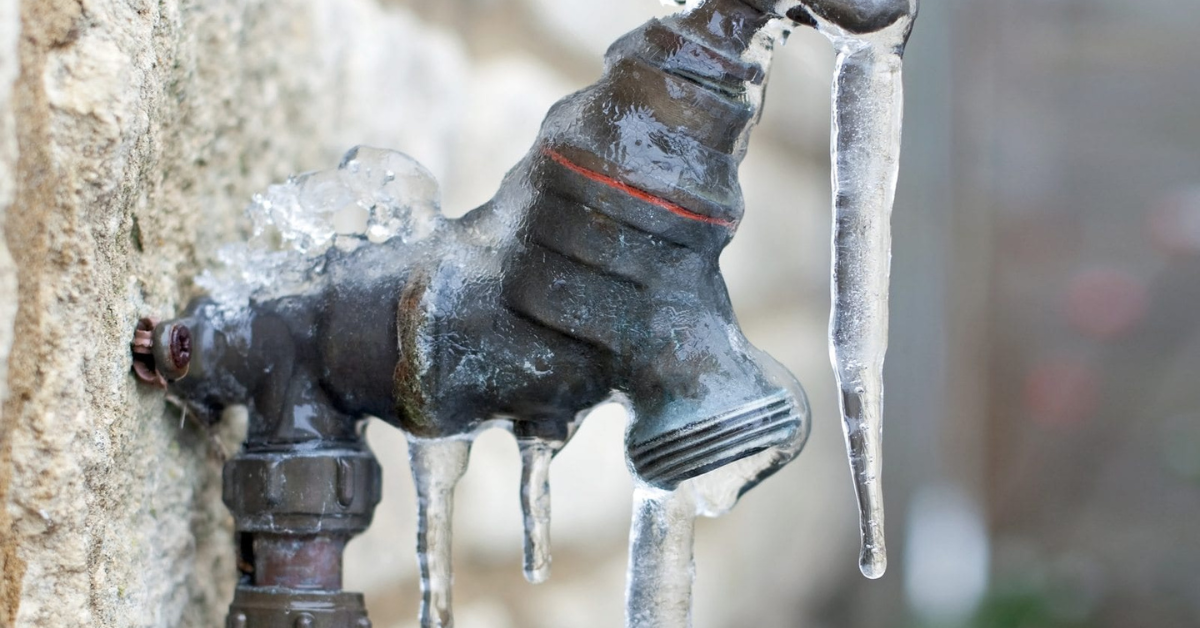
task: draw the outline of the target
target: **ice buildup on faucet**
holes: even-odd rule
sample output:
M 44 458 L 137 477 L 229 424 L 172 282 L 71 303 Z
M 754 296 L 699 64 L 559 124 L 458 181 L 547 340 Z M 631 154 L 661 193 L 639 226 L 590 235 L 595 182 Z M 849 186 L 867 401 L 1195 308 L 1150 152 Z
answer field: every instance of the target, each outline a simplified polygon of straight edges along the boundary
M 725 513 L 743 494 L 799 454 L 812 426 L 804 390 L 787 370 L 745 338 L 735 317 L 717 261 L 745 212 L 737 171 L 761 111 L 772 53 L 785 31 L 802 23 L 826 33 L 837 49 L 833 145 L 835 233 L 831 343 L 861 519 L 864 574 L 877 578 L 885 566 L 879 453 L 883 355 L 886 348 L 889 218 L 896 177 L 901 108 L 900 59 L 916 10 L 916 0 L 710 0 L 680 14 L 645 24 L 612 44 L 598 82 L 554 104 L 527 156 L 508 173 L 493 199 L 457 220 L 441 216 L 436 183 L 422 167 L 398 152 L 362 147 L 352 150 L 337 169 L 297 176 L 253 199 L 254 238 L 221 254 L 234 276 L 208 275 L 200 281 L 210 292 L 160 329 L 187 331 L 189 359 L 156 365 L 168 334 L 139 330 L 138 375 L 168 387 L 194 411 L 213 418 L 227 405 L 247 404 L 251 422 L 243 450 L 226 464 L 224 496 L 236 520 L 242 578 L 229 614 L 231 626 L 273 625 L 300 612 L 321 625 L 368 626 L 361 595 L 340 591 L 342 547 L 366 528 L 379 498 L 380 468 L 356 424 L 371 416 L 406 431 L 417 492 L 422 627 L 452 626 L 450 545 L 453 492 L 478 430 L 502 424 L 517 436 L 524 464 L 519 496 L 526 526 L 524 572 L 535 583 L 549 574 L 549 467 L 587 409 L 617 397 L 633 415 L 626 434 L 627 460 L 639 484 L 632 532 L 627 617 L 628 626 L 686 626 L 690 621 L 692 519 Z

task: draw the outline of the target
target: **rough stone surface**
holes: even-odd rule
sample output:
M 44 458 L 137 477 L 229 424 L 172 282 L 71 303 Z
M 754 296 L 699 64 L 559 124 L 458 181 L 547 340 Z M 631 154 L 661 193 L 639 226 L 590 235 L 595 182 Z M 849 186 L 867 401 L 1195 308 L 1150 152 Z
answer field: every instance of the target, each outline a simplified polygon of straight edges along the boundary
M 18 30 L 17 0 L 0 0 L 0 486 L 6 485 L 9 472 L 7 445 L 8 431 L 4 416 L 4 405 L 7 395 L 7 368 L 13 337 L 13 324 L 16 313 L 16 271 L 5 240 L 5 217 L 14 195 L 16 148 L 15 123 L 10 102 L 11 89 L 18 70 L 16 55 Z M 16 590 L 13 586 L 19 566 L 14 555 L 15 548 L 6 543 L 0 543 L 0 625 L 8 626 L 11 622 L 11 612 L 6 611 L 15 605 Z M 10 525 L 5 509 L 0 508 L 0 534 L 9 529 Z
M 7 207 L 0 258 L 0 370 L 5 366 L 0 487 L 5 507 L 0 553 L 4 560 L 0 626 L 219 626 L 233 589 L 230 521 L 220 501 L 220 465 L 203 432 L 130 376 L 129 338 L 138 316 L 171 314 L 191 295 L 191 279 L 221 241 L 237 237 L 241 209 L 253 192 L 293 172 L 335 163 L 342 151 L 359 142 L 407 147 L 434 167 L 444 160 L 453 111 L 435 104 L 454 101 L 461 54 L 454 43 L 368 1 L 318 0 L 223 1 L 3 0 L 0 7 L 0 208 Z M 384 69 L 393 83 L 377 80 Z

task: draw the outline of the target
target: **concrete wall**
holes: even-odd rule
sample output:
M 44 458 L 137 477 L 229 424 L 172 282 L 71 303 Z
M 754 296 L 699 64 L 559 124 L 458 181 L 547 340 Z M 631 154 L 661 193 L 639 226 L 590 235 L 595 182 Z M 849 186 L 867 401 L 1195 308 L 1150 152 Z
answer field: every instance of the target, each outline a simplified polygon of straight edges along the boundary
M 207 433 L 129 375 L 129 338 L 140 315 L 172 315 L 195 291 L 191 278 L 213 262 L 216 246 L 245 234 L 240 212 L 254 191 L 299 170 L 330 167 L 353 144 L 371 144 L 406 150 L 442 179 L 448 214 L 457 214 L 489 197 L 503 172 L 527 149 L 545 109 L 554 99 L 595 79 L 604 44 L 663 8 L 647 0 L 605 3 L 528 0 L 376 3 L 372 0 L 0 0 L 0 496 L 0 626 L 218 626 L 233 590 L 231 523 L 220 501 L 220 465 Z M 789 364 L 809 387 L 818 420 L 809 453 L 758 491 L 731 518 L 700 527 L 697 626 L 739 626 L 750 612 L 761 626 L 793 626 L 843 575 L 854 573 L 853 506 L 843 461 L 823 337 L 827 247 L 826 108 L 829 56 L 817 39 L 800 35 L 779 61 L 765 121 L 743 172 L 749 216 L 725 261 L 738 310 L 751 338 Z M 482 438 L 460 496 L 456 553 L 461 626 L 619 626 L 630 486 L 620 453 L 622 417 L 608 413 L 590 422 L 555 467 L 555 578 L 537 589 L 521 581 L 516 447 L 499 432 Z M 416 600 L 411 494 L 402 437 L 382 424 L 371 428 L 371 440 L 386 468 L 385 502 L 370 533 L 350 546 L 347 585 L 365 591 L 377 626 L 411 626 Z M 215 439 L 236 448 L 236 418 Z

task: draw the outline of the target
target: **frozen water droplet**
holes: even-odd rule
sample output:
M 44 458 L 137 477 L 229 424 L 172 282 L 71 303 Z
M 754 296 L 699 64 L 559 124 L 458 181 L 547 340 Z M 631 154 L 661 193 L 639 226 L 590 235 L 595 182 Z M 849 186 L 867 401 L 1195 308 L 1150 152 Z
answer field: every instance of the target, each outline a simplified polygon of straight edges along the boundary
M 550 574 L 551 557 L 550 546 L 550 531 L 551 509 L 549 478 L 550 462 L 564 443 L 537 439 L 524 439 L 518 442 L 522 459 L 521 501 L 524 525 L 524 575 L 529 582 L 537 584 L 546 581 Z
M 881 577 L 885 574 L 887 566 L 887 558 L 885 548 L 863 548 L 860 552 L 859 566 L 862 574 L 869 579 L 877 579 Z
M 451 597 L 453 578 L 451 555 L 453 500 L 454 488 L 465 472 L 468 464 L 471 441 L 468 437 L 425 439 L 409 437 L 410 464 L 418 498 L 417 558 L 420 575 L 422 597 L 419 618 L 421 628 L 450 628 L 453 624 Z

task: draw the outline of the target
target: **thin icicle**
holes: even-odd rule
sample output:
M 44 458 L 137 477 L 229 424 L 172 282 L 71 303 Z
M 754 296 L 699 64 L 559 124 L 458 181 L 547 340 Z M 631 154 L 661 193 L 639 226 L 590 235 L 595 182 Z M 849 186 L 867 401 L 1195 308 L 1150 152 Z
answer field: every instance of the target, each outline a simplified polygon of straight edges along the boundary
M 910 14 L 882 31 L 867 35 L 851 35 L 832 24 L 820 22 L 819 27 L 833 42 L 837 51 L 833 98 L 833 134 L 832 147 L 834 215 L 830 337 L 831 355 L 839 388 L 845 434 L 859 508 L 861 537 L 860 570 L 869 578 L 880 578 L 886 569 L 883 502 L 880 482 L 883 393 L 882 369 L 887 345 L 888 319 L 888 291 L 891 255 L 890 219 L 897 180 L 903 100 L 901 75 L 903 47 L 916 11 L 916 0 L 910 0 Z
M 550 464 L 554 456 L 563 446 L 562 442 L 539 439 L 521 439 L 519 445 L 522 461 L 522 476 L 520 493 L 524 525 L 524 575 L 529 582 L 537 584 L 545 581 L 549 578 L 551 565 L 550 534 L 551 506 L 549 482 Z
M 418 499 L 417 556 L 421 582 L 422 600 L 419 617 L 421 628 L 451 628 L 453 624 L 451 604 L 451 591 L 453 580 L 451 557 L 453 495 L 456 484 L 466 471 L 471 443 L 469 438 L 421 439 L 409 438 L 410 463 Z

